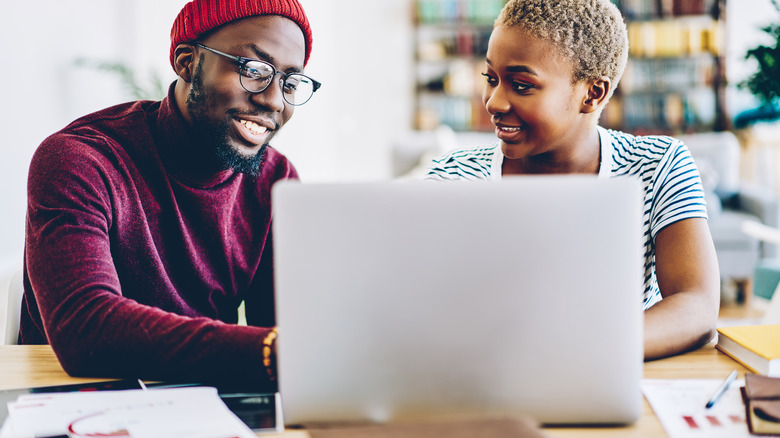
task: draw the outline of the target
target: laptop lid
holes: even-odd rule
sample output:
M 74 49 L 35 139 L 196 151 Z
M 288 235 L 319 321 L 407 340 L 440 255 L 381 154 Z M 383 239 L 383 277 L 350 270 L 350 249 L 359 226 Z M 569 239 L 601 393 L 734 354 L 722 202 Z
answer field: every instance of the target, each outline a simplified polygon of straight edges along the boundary
M 643 360 L 642 311 L 641 195 L 638 182 L 626 179 L 601 180 L 582 176 L 542 176 L 505 179 L 499 182 L 401 182 L 330 184 L 279 183 L 273 191 L 279 386 L 286 425 L 318 421 L 383 421 L 453 414 L 524 413 L 548 424 L 631 423 L 641 412 L 641 383 Z

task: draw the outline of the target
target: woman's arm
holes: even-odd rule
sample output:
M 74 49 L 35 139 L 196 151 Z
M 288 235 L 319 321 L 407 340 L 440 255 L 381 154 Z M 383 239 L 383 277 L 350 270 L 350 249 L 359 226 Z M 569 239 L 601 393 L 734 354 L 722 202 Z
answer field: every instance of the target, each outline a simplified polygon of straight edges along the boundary
M 652 307 L 645 312 L 644 337 L 645 361 L 677 354 L 699 347 L 711 340 L 715 333 L 720 301 L 720 284 L 718 264 L 714 247 L 706 219 L 701 218 L 691 218 L 676 222 L 662 229 L 656 237 L 656 275 L 663 300 Z

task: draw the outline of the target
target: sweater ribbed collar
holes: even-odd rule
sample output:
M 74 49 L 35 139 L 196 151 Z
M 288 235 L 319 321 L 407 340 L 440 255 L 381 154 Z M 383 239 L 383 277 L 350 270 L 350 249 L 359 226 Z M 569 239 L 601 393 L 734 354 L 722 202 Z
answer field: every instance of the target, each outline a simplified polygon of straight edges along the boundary
M 231 169 L 215 172 L 204 172 L 201 159 L 193 153 L 193 146 L 197 140 L 194 135 L 193 131 L 182 115 L 178 108 L 174 92 L 176 82 L 174 81 L 169 88 L 167 96 L 161 101 L 155 127 L 157 131 L 154 136 L 158 139 L 156 145 L 163 163 L 169 175 L 187 186 L 204 189 L 213 188 L 228 183 L 234 178 L 240 178 L 241 174 Z

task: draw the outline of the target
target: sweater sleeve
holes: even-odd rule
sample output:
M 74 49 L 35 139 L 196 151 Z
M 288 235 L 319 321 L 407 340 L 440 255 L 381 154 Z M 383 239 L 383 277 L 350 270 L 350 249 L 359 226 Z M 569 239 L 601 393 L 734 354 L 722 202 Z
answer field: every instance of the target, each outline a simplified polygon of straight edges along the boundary
M 240 385 L 260 389 L 274 390 L 273 373 L 263 367 L 263 342 L 271 331 L 270 327 L 248 327 L 229 324 L 211 318 L 181 316 L 125 297 L 112 258 L 113 249 L 109 231 L 114 217 L 112 211 L 122 194 L 113 189 L 109 182 L 121 165 L 108 154 L 101 154 L 89 140 L 62 135 L 49 139 L 35 152 L 29 172 L 25 257 L 27 277 L 46 337 L 66 372 L 74 376 L 125 378 L 140 378 L 153 380 L 190 381 L 221 385 Z

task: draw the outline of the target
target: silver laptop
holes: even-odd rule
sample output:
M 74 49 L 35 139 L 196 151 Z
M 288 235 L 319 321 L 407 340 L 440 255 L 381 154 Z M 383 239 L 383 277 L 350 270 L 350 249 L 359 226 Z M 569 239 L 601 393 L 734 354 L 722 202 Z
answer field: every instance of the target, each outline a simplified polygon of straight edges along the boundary
M 334 184 L 279 183 L 273 192 L 279 383 L 286 425 L 325 421 L 388 421 L 460 414 L 523 413 L 547 424 L 630 423 L 640 416 L 643 355 L 641 292 L 643 282 L 640 215 L 641 197 L 638 183 L 625 179 L 602 180 L 579 176 L 543 176 L 480 183 L 400 182 Z

